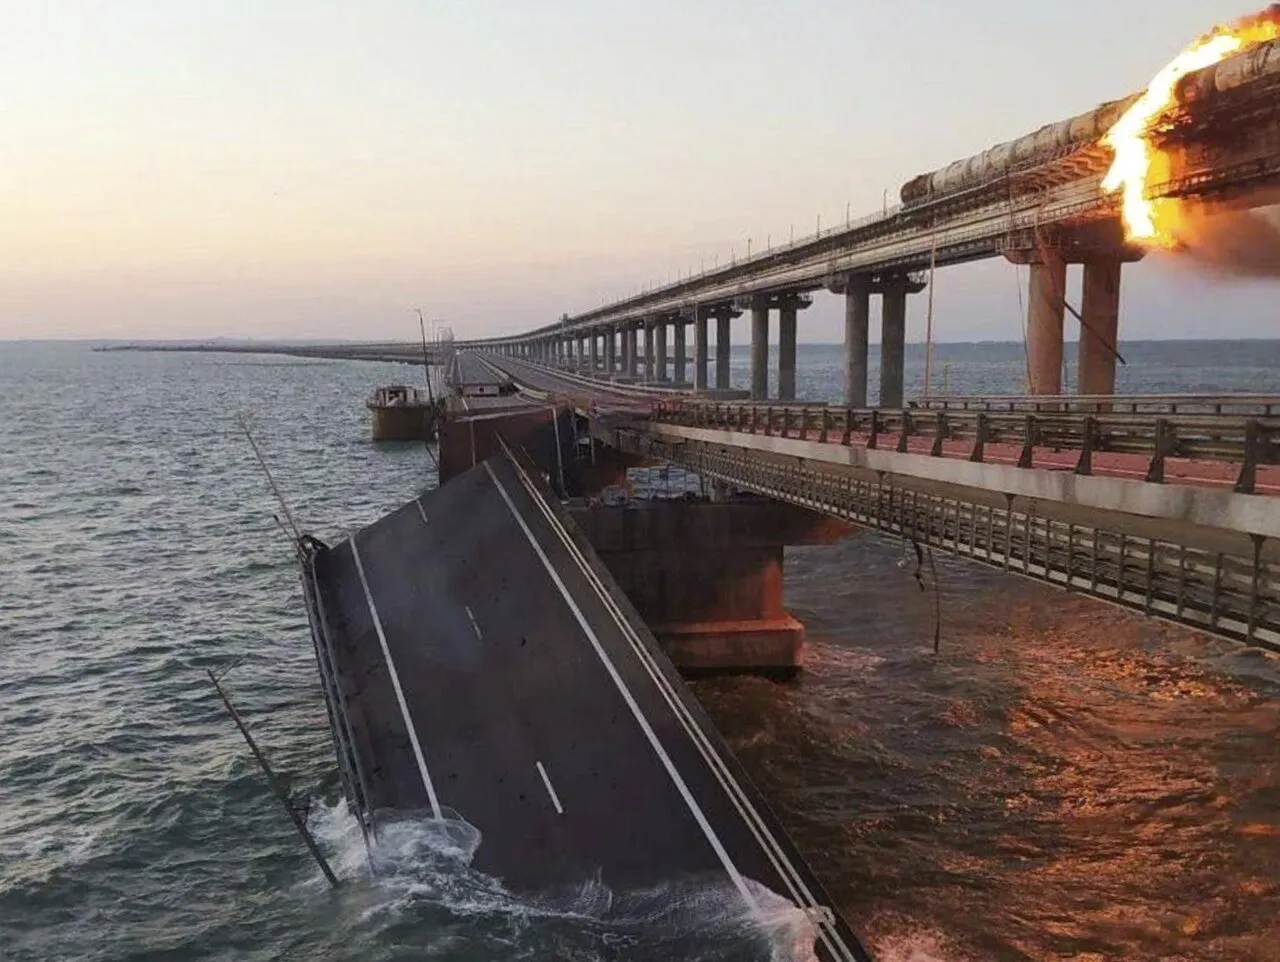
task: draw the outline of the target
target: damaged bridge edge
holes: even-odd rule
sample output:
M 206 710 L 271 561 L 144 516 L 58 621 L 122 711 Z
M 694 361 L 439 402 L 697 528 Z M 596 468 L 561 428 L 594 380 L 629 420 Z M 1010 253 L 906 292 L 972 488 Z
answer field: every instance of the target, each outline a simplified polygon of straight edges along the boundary
M 753 812 L 760 826 L 771 840 L 810 903 L 809 907 L 796 905 L 809 914 L 811 923 L 828 939 L 832 938 L 856 959 L 871 960 L 862 943 L 804 857 L 795 846 L 788 832 L 705 710 L 688 687 L 679 670 L 665 653 L 646 623 L 597 554 L 585 534 L 544 479 L 535 462 L 523 448 L 514 448 L 502 442 L 503 456 L 530 481 L 538 497 L 554 516 L 576 549 L 587 562 L 607 599 L 634 629 L 636 637 L 682 711 L 698 731 L 749 809 Z M 741 817 L 749 823 L 748 812 L 740 811 Z
M 300 576 L 314 650 L 343 792 L 359 825 L 367 852 L 376 836 L 375 826 L 368 801 L 369 795 L 368 785 L 354 744 L 355 735 L 342 686 L 335 667 L 334 636 L 325 608 L 317 567 L 321 558 L 330 550 L 327 544 L 309 535 L 303 535 L 299 542 Z M 369 859 L 369 868 L 373 871 L 373 860 Z

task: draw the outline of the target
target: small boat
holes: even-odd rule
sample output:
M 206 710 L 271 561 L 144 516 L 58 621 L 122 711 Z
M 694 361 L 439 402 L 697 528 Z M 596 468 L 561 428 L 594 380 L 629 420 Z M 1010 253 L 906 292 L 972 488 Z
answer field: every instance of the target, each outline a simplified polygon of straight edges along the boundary
M 372 413 L 372 437 L 374 441 L 435 441 L 439 405 L 417 388 L 401 385 L 393 385 L 378 388 L 366 404 Z

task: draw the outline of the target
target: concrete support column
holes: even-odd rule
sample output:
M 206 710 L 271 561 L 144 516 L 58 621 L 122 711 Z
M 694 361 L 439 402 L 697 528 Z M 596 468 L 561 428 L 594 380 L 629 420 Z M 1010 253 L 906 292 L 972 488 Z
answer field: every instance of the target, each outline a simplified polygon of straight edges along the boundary
M 769 309 L 767 302 L 762 301 L 751 304 L 751 399 L 756 400 L 763 400 L 768 398 L 768 355 Z
M 888 408 L 902 408 L 904 403 L 905 336 L 907 286 L 905 278 L 886 281 L 882 297 L 881 361 L 880 370 L 880 406 Z
M 611 327 L 606 330 L 604 337 L 604 367 L 607 374 L 611 377 L 616 373 L 616 362 L 615 347 L 617 335 L 617 330 Z
M 1120 259 L 1099 259 L 1086 262 L 1083 269 L 1082 323 L 1078 351 L 1078 393 L 1082 395 L 1114 395 L 1120 287 L 1122 265 Z
M 638 329 L 629 326 L 623 331 L 625 360 L 626 367 L 625 374 L 631 378 L 636 378 L 638 370 L 638 351 L 637 347 Z
M 674 322 L 673 373 L 673 381 L 677 384 L 684 384 L 686 380 L 687 356 L 686 329 L 686 320 L 682 317 L 677 317 Z
M 664 321 L 656 323 L 654 331 L 656 352 L 655 363 L 655 377 L 658 382 L 667 382 L 669 378 L 668 368 L 667 337 L 669 325 Z
M 779 351 L 778 396 L 780 400 L 794 400 L 796 395 L 796 349 L 797 327 L 797 304 L 794 298 L 787 298 L 780 303 L 779 314 L 780 344 Z
M 708 385 L 708 318 L 699 310 L 695 315 L 694 326 L 694 389 L 698 392 L 706 392 Z
M 869 323 L 869 286 L 865 278 L 849 278 L 845 292 L 845 324 L 844 347 L 845 379 L 845 402 L 849 407 L 864 408 L 867 404 Z
M 592 332 L 590 335 L 589 360 L 591 373 L 595 373 L 599 371 L 600 364 L 599 349 L 600 336 L 598 332 Z
M 716 375 L 715 387 L 719 390 L 727 390 L 730 386 L 731 317 L 726 313 L 717 314 Z
M 645 383 L 653 380 L 655 363 L 654 350 L 654 322 L 647 320 L 644 324 L 643 375 Z
M 1062 259 L 1051 256 L 1047 262 L 1030 264 L 1027 337 L 1030 382 L 1029 393 L 1035 395 L 1060 395 L 1062 387 L 1064 301 L 1066 266 Z

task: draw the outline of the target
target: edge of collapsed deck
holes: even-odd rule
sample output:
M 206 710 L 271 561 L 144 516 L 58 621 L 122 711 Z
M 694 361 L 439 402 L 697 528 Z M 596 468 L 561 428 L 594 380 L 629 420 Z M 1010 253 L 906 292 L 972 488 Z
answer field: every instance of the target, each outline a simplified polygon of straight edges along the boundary
M 500 453 L 334 546 L 304 538 L 303 588 L 343 789 L 369 843 L 386 822 L 410 815 L 441 818 L 453 811 L 481 832 L 473 865 L 517 891 L 542 891 L 597 878 L 619 892 L 685 879 L 731 884 L 750 911 L 758 911 L 761 885 L 807 912 L 820 959 L 865 960 L 869 957 L 631 604 L 531 462 L 502 443 Z

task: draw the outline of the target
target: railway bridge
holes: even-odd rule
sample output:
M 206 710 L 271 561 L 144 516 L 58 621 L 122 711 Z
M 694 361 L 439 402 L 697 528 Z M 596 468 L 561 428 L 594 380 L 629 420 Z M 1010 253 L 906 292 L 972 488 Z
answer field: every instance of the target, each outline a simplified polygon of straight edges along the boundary
M 1119 200 L 1100 186 L 1112 154 L 1100 139 L 1137 96 L 1132 94 L 905 182 L 900 204 L 633 296 L 511 335 L 461 344 L 632 383 L 685 386 L 699 392 L 726 392 L 730 387 L 728 364 L 733 320 L 749 313 L 750 399 L 794 400 L 798 324 L 815 291 L 829 290 L 845 297 L 845 404 L 867 407 L 869 322 L 872 297 L 881 301 L 880 408 L 902 407 L 906 302 L 936 269 L 997 256 L 1029 266 L 1027 297 L 1028 394 L 1060 395 L 1066 313 L 1079 320 L 1079 393 L 1089 395 L 1114 392 L 1122 266 L 1143 256 L 1143 249 L 1126 242 L 1119 218 Z M 1147 197 L 1243 208 L 1275 203 L 1280 182 L 1280 41 L 1273 40 L 1182 79 L 1176 107 L 1165 113 L 1152 137 L 1168 164 L 1167 174 L 1148 186 Z M 1068 265 L 1083 265 L 1080 297 L 1068 291 Z M 776 314 L 777 366 L 770 363 L 771 319 Z

